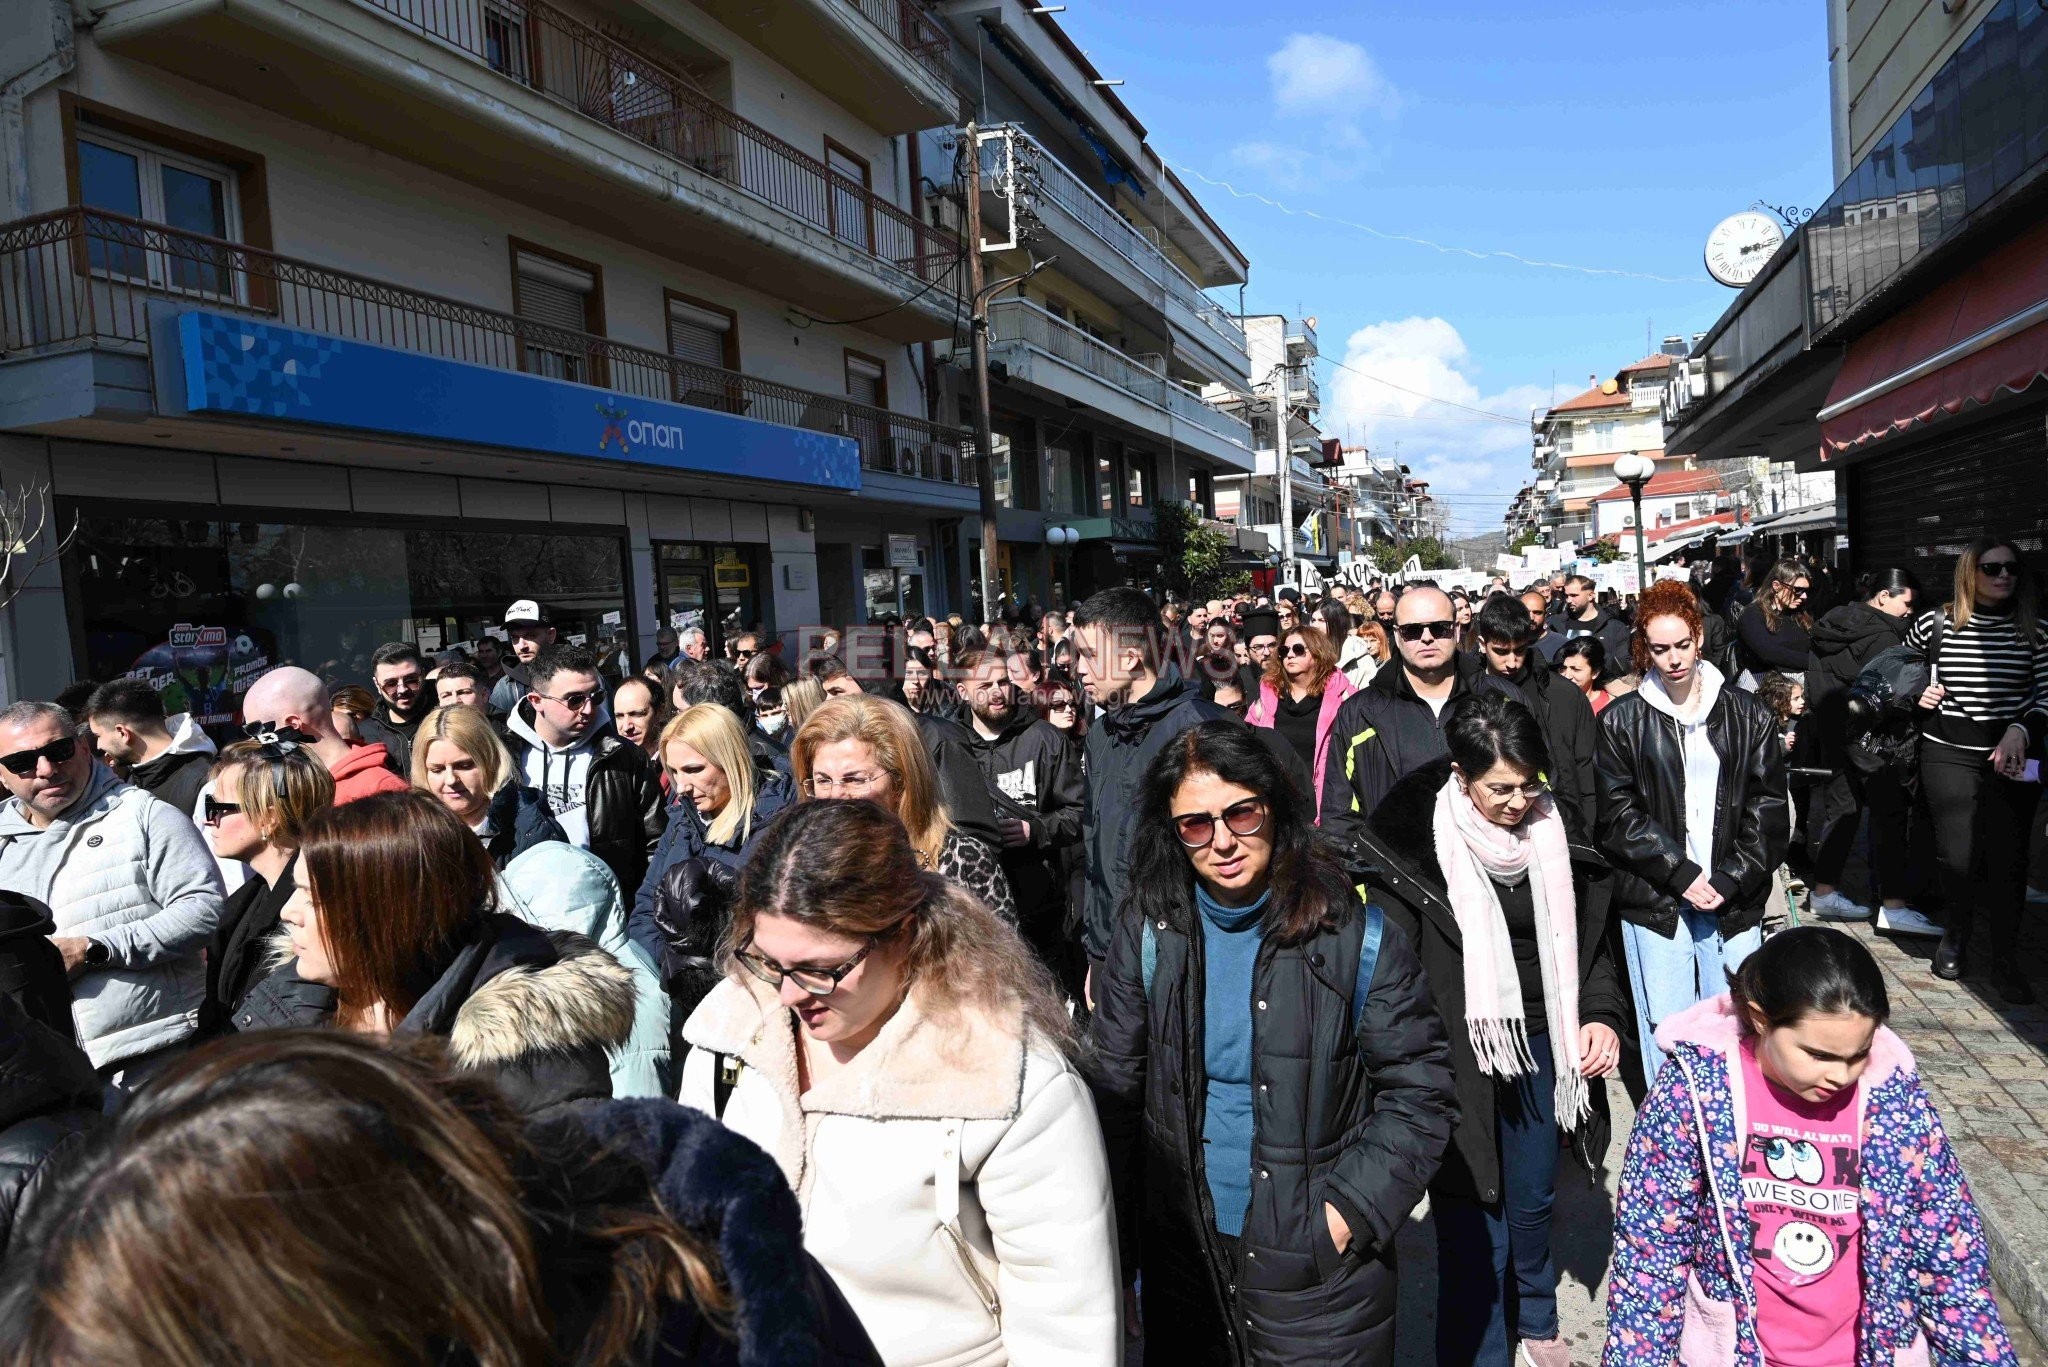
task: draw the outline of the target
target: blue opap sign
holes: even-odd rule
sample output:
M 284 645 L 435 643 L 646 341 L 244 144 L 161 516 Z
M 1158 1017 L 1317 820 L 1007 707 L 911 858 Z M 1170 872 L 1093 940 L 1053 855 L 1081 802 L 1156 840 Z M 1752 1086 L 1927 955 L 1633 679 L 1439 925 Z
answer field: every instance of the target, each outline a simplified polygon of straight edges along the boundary
M 185 404 L 189 411 L 306 423 L 404 436 L 849 490 L 860 489 L 859 446 L 851 438 L 773 424 L 712 410 L 276 326 L 241 317 L 195 309 L 177 317 Z

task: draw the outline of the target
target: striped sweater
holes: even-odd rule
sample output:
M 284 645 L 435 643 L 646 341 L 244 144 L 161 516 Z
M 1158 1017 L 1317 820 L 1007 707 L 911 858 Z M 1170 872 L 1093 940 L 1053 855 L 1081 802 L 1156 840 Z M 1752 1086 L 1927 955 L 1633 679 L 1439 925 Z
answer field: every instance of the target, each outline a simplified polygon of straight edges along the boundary
M 1921 615 L 1907 633 L 1906 645 L 1927 655 L 1939 621 L 1941 634 L 1933 659 L 1945 696 L 1924 734 L 1944 744 L 1988 751 L 2014 722 L 2026 727 L 2031 748 L 2039 746 L 2048 734 L 2048 622 L 2038 627 L 2031 647 L 2021 640 L 2011 610 L 1977 608 L 1964 628 L 1957 629 L 1941 610 Z

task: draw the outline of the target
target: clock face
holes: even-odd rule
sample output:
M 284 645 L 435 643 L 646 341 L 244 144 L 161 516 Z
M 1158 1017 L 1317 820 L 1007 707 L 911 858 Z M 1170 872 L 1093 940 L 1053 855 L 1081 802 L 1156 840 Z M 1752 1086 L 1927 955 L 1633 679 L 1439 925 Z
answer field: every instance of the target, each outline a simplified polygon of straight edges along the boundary
M 1705 264 L 1713 278 L 1724 285 L 1740 288 L 1753 281 L 1784 240 L 1784 233 L 1779 223 L 1768 215 L 1753 211 L 1745 211 L 1726 218 L 1711 231 L 1705 250 Z

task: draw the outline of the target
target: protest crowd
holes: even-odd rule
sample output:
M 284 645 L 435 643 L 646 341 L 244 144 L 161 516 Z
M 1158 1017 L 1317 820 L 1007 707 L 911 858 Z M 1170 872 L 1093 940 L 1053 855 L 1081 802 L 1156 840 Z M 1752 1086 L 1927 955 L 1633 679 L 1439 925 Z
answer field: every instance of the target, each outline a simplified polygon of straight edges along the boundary
M 1981 537 L 1940 585 L 1881 570 L 1852 585 L 1793 560 L 1658 581 L 1627 602 L 1574 574 L 1448 593 L 1423 576 L 1181 603 L 1125 586 L 1070 605 L 777 634 L 663 629 L 645 666 L 558 638 L 538 600 L 512 602 L 488 650 L 376 649 L 367 679 L 278 665 L 248 686 L 232 733 L 166 712 L 146 678 L 95 681 L 0 713 L 0 1355 L 7 1363 L 875 1364 L 905 1367 L 1393 1363 L 1400 1234 L 1425 1201 L 1438 1255 L 1432 1357 L 1448 1367 L 1566 1367 L 1553 1217 L 1560 1181 L 1601 1168 L 1615 1139 L 1609 1089 L 1627 1096 L 1603 1362 L 1781 1367 L 2014 1363 L 1971 1190 L 1854 923 L 1931 944 L 1937 976 L 1981 968 L 2005 1004 L 2034 1001 L 2019 953 L 2048 703 L 2037 565 L 2010 541 Z M 1844 886 L 1866 832 L 1868 887 Z

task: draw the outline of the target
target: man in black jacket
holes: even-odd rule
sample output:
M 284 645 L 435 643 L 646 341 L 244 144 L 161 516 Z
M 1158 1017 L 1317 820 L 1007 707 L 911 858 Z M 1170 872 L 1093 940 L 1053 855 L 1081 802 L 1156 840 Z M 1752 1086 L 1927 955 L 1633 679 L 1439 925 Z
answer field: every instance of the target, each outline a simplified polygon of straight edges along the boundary
M 165 713 L 159 692 L 145 680 L 127 677 L 97 687 L 84 707 L 83 722 L 90 729 L 100 755 L 130 782 L 186 815 L 193 816 L 216 750 L 214 745 L 189 714 L 180 714 L 175 733 Z
M 374 713 L 357 724 L 363 742 L 385 744 L 393 771 L 410 777 L 413 738 L 424 716 L 435 706 L 435 691 L 426 683 L 424 658 L 417 648 L 407 642 L 390 642 L 378 647 L 372 657 L 372 681 L 381 702 Z
M 1575 839 L 1591 841 L 1597 810 L 1594 756 L 1597 722 L 1584 693 L 1543 664 L 1534 654 L 1538 633 L 1521 601 L 1499 594 L 1486 602 L 1475 620 L 1481 659 L 1490 673 L 1515 685 L 1536 717 L 1552 762 L 1552 771 L 1544 776 Z
M 1085 795 L 1080 748 L 1021 701 L 1002 652 L 970 652 L 958 662 L 972 726 L 966 752 L 974 758 L 986 780 L 1001 835 L 1001 863 L 1015 896 L 1020 929 L 1066 990 L 1078 991 L 1085 966 L 1078 945 L 1078 920 L 1068 909 L 1061 852 L 1079 843 Z
M 530 691 L 508 720 L 515 771 L 521 785 L 539 790 L 570 842 L 595 853 L 612 871 L 622 889 L 638 889 L 667 822 L 657 769 L 643 751 L 618 737 L 605 710 L 596 656 L 585 647 L 556 645 L 540 650 L 529 667 Z
M 1598 607 L 1596 585 L 1585 575 L 1572 575 L 1566 578 L 1564 588 L 1565 610 L 1550 622 L 1551 629 L 1569 640 L 1590 635 L 1599 639 L 1610 661 L 1618 666 L 1629 659 L 1630 629 L 1628 623 Z
M 1103 590 L 1074 609 L 1076 671 L 1090 702 L 1105 710 L 1086 738 L 1086 799 L 1082 828 L 1089 877 L 1084 932 L 1091 984 L 1106 956 L 1126 886 L 1131 825 L 1145 769 L 1155 755 L 1181 733 L 1208 720 L 1232 719 L 1232 714 L 1202 698 L 1200 686 L 1169 666 L 1159 673 L 1160 631 L 1156 608 L 1141 590 L 1126 587 Z
M 1368 685 L 1343 702 L 1336 714 L 1324 780 L 1321 826 L 1343 845 L 1348 845 L 1359 827 L 1401 777 L 1448 752 L 1442 736 L 1443 719 L 1454 701 L 1481 689 L 1495 689 L 1528 703 L 1514 684 L 1490 676 L 1475 656 L 1456 650 L 1456 622 L 1449 597 L 1436 588 L 1416 587 L 1401 595 L 1396 607 L 1395 643 L 1400 657 L 1399 668 L 1383 666 Z

